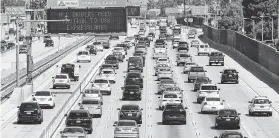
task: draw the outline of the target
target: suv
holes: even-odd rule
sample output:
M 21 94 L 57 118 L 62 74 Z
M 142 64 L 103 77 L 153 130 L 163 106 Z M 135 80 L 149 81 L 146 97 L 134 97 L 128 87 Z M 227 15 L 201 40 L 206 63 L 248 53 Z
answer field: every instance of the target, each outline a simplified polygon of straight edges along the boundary
M 47 39 L 45 43 L 45 47 L 53 47 L 54 46 L 54 42 L 53 41 L 50 37 L 49 39 Z
M 127 71 L 129 72 L 130 70 L 134 70 L 136 68 L 138 70 L 140 70 L 140 72 L 143 72 L 143 68 L 144 64 L 143 66 L 143 61 L 142 57 L 134 56 L 133 57 L 129 57 L 128 62 L 128 67 Z
M 182 51 L 180 50 L 186 51 L 184 50 L 189 51 L 188 43 L 183 41 L 180 41 L 178 44 L 177 52 L 178 51 Z
M 219 64 L 220 62 L 221 66 L 224 66 L 224 57 L 223 53 L 219 52 L 211 52 L 209 56 L 209 66 L 211 66 L 213 64 Z
M 208 78 L 210 77 L 204 76 L 200 76 L 202 77 L 197 77 L 193 84 L 194 86 L 194 91 L 195 91 L 199 90 L 201 85 L 204 84 L 208 84 L 212 82 L 213 81 Z
M 188 72 L 188 83 L 191 83 L 192 82 L 198 77 L 206 76 L 206 71 L 207 73 L 206 69 L 205 71 L 203 66 L 197 66 L 199 65 L 195 66 L 191 66 Z
M 115 55 L 110 55 L 108 56 L 107 56 L 105 60 L 105 64 L 111 64 L 114 68 L 118 69 L 119 68 L 119 64 L 118 59 Z
M 265 96 L 258 96 L 254 97 L 250 102 L 249 100 L 250 105 L 248 106 L 249 110 L 249 114 L 250 116 L 254 116 L 256 114 L 267 114 L 267 116 L 272 116 L 272 107 L 271 103 L 273 103 Z
M 116 109 L 119 110 L 119 119 L 117 120 L 134 120 L 138 123 L 136 124 L 142 124 L 142 110 L 144 110 L 137 105 L 133 104 L 126 104 L 124 105 L 121 106 L 123 107 Z
M 197 93 L 197 103 L 202 103 L 204 99 L 204 98 L 209 96 L 211 97 L 215 97 L 219 98 L 220 97 L 219 90 L 220 92 L 220 88 L 218 88 L 216 84 L 202 84 L 200 87 L 200 88 Z
M 185 63 L 193 61 L 192 60 L 192 58 L 190 54 L 183 52 L 184 53 L 181 52 L 177 54 L 177 60 L 176 58 L 177 66 L 178 66 L 182 64 L 184 67 Z
M 18 114 L 17 123 L 20 124 L 23 122 L 35 122 L 39 124 L 41 124 L 43 121 L 43 110 L 42 110 L 37 102 L 23 102 L 19 107 L 18 105 L 19 110 L 18 108 Z
M 140 72 L 131 72 L 127 73 L 127 75 L 125 81 L 125 85 L 137 85 L 141 88 L 143 88 L 143 77 Z
M 183 123 L 181 124 L 186 124 L 187 120 L 186 122 L 186 115 L 187 117 L 186 110 L 184 110 L 188 108 L 186 108 L 181 104 L 167 104 L 164 109 L 163 111 L 162 118 L 162 124 L 166 124 L 172 121 L 177 122 L 177 121 Z
M 66 74 L 68 74 L 69 78 L 74 80 L 75 81 L 79 81 L 79 68 L 82 66 L 78 65 L 69 63 L 65 64 L 62 64 L 61 71 L 61 73 Z
M 239 138 L 246 138 L 248 137 L 244 137 L 240 132 L 234 131 L 226 131 L 222 133 L 221 133 L 219 137 L 217 136 L 213 137 L 216 138 L 228 138 L 232 137 Z
M 218 129 L 221 127 L 227 127 L 225 128 L 232 127 L 237 127 L 235 128 L 240 129 L 240 116 L 239 118 L 240 113 L 236 113 L 238 112 L 234 109 L 222 109 L 218 111 L 218 114 L 215 119 L 215 128 Z
M 58 87 L 67 87 L 65 88 L 70 89 L 70 79 L 68 75 L 69 74 L 56 74 L 54 78 L 53 76 L 53 89 L 56 89 Z
M 88 110 L 84 110 L 82 109 L 80 110 L 71 110 L 68 115 L 66 113 L 65 115 L 66 119 L 65 123 L 66 121 L 66 127 L 74 126 L 78 126 L 81 127 L 90 134 L 91 134 L 93 130 L 92 125 L 93 127 L 93 121 L 91 116 Z
M 237 85 L 239 82 L 238 78 L 239 80 L 238 73 L 235 69 L 225 69 L 221 72 L 219 73 L 222 73 L 221 80 L 221 84 L 225 83 L 226 82 L 235 82 Z
M 142 96 L 141 88 L 137 85 L 125 85 L 125 87 L 123 87 L 122 86 L 123 94 L 122 100 L 130 99 L 134 98 L 133 99 L 141 100 Z

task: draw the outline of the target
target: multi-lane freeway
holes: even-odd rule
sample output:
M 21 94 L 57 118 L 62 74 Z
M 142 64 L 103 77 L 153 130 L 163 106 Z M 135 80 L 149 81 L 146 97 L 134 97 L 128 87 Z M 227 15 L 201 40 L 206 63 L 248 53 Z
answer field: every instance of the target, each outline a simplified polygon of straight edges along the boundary
M 140 138 L 211 138 L 219 135 L 228 129 L 218 130 L 214 127 L 215 123 L 215 115 L 211 114 L 201 114 L 201 105 L 196 102 L 196 92 L 193 91 L 193 84 L 187 82 L 188 75 L 183 73 L 183 66 L 176 66 L 176 58 L 177 50 L 172 48 L 171 43 L 168 43 L 167 50 L 168 56 L 171 62 L 171 66 L 173 70 L 174 80 L 180 88 L 184 90 L 183 104 L 187 107 L 187 125 L 162 125 L 162 111 L 158 109 L 159 105 L 159 95 L 157 95 L 158 87 L 154 70 L 156 64 L 154 59 L 152 59 L 153 53 L 154 42 L 151 42 L 151 46 L 147 48 L 146 61 L 143 73 L 144 79 L 143 84 L 142 97 L 141 101 L 122 101 L 122 91 L 121 89 L 124 85 L 125 76 L 127 72 L 127 62 L 120 63 L 116 76 L 116 83 L 112 85 L 112 94 L 109 96 L 104 96 L 103 107 L 102 105 L 103 113 L 102 118 L 93 118 L 93 134 L 88 134 L 88 138 L 110 138 L 114 137 L 114 122 L 118 120 L 118 109 L 124 104 L 136 104 L 143 108 L 143 113 L 142 117 L 143 122 L 140 128 Z M 225 104 L 226 108 L 231 108 L 236 109 L 240 114 L 241 123 L 239 130 L 235 130 L 250 138 L 279 138 L 279 96 L 275 91 L 244 68 L 227 55 L 225 57 L 225 66 L 208 66 L 209 56 L 197 56 L 197 48 L 190 47 L 189 54 L 192 55 L 194 61 L 207 70 L 207 75 L 212 81 L 212 83 L 217 84 L 220 89 L 220 97 L 225 100 Z M 55 66 L 49 69 L 51 73 L 47 75 L 45 80 L 41 82 L 41 86 L 34 91 L 43 90 L 49 90 L 57 93 L 55 99 L 56 107 L 53 109 L 43 109 L 43 124 L 17 124 L 17 109 L 15 108 L 5 114 L 1 114 L 1 137 L 18 138 L 38 138 L 53 118 L 57 115 L 59 110 L 69 97 L 71 92 L 79 86 L 79 82 L 71 82 L 71 90 L 52 90 L 51 77 L 56 74 Z M 273 116 L 252 116 L 248 114 L 248 103 L 254 96 L 267 96 L 272 102 Z M 100 52 L 95 56 L 91 56 L 92 60 L 91 63 L 80 63 L 81 67 L 80 72 L 80 80 L 87 77 L 90 70 L 95 67 L 98 62 L 102 59 L 104 55 L 111 51 L 111 49 Z M 220 80 L 221 76 L 220 71 L 226 68 L 235 68 L 239 73 L 239 84 L 220 84 Z M 72 52 L 57 64 L 68 63 L 72 63 L 76 62 L 76 53 L 80 50 L 82 50 L 86 47 L 80 47 Z M 59 126 L 54 128 L 52 135 L 47 135 L 57 138 L 61 137 L 60 132 L 65 126 L 65 118 L 59 121 Z M 189 30 L 182 27 L 181 40 L 191 42 L 186 36 Z M 111 41 L 111 47 L 125 40 L 122 36 L 120 39 Z M 128 36 L 138 33 L 138 29 L 133 28 L 129 28 Z M 126 58 L 132 56 L 135 48 L 131 48 L 128 52 Z M 71 109 L 78 109 L 78 99 Z M 158 39 L 158 30 L 155 38 Z

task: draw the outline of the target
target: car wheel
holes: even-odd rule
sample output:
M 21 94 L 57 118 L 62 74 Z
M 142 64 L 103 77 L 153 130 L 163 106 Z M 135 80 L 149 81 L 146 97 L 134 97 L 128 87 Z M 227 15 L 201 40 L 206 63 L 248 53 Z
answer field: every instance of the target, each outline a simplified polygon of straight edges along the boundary
M 221 63 L 221 66 L 224 66 L 224 63 Z
M 198 53 L 198 56 L 200 56 L 200 53 Z
M 110 92 L 109 90 L 108 95 L 111 95 L 111 91 Z
M 87 61 L 90 62 L 91 62 L 91 60 Z
M 22 123 L 19 119 L 17 122 L 17 124 L 21 124 Z
M 249 115 L 252 116 L 254 116 L 254 113 L 250 111 L 249 110 Z
M 178 64 L 177 62 L 177 66 L 180 66 L 179 62 Z
M 210 66 L 213 64 L 209 63 L 209 67 Z
M 70 86 L 68 86 L 67 89 L 70 89 Z
M 237 125 L 236 129 L 240 129 L 240 125 Z
M 235 84 L 239 84 L 239 83 L 238 79 L 235 83 Z
M 271 112 L 266 115 L 271 116 L 272 116 L 272 112 Z
M 201 110 L 201 114 L 205 114 L 205 112 Z
M 39 119 L 37 123 L 40 124 L 44 121 L 41 119 L 40 120 Z
M 167 125 L 167 122 L 166 121 L 162 121 L 163 126 L 164 125 Z
M 224 81 L 221 80 L 221 84 L 224 84 Z
M 142 120 L 141 119 L 138 123 L 138 124 L 142 124 Z
M 191 79 L 188 78 L 188 83 L 191 83 Z
M 92 129 L 88 131 L 88 134 L 92 134 Z
M 56 86 L 53 86 L 53 89 L 56 89 Z
M 186 119 L 185 121 L 182 122 L 183 125 L 186 125 L 187 123 Z
M 78 59 L 77 62 L 80 62 Z

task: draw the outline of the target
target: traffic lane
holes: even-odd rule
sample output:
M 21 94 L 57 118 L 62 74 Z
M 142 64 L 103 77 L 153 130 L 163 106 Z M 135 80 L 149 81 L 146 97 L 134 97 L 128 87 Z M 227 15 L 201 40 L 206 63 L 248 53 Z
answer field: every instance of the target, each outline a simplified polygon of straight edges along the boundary
M 279 117 L 278 112 L 274 111 L 272 117 L 252 117 L 248 115 L 248 109 L 249 101 L 256 96 L 258 96 L 257 91 L 254 89 L 263 90 L 262 97 L 269 94 L 264 90 L 270 90 L 270 88 L 261 81 L 255 77 L 250 73 L 246 73 L 241 71 L 242 67 L 240 68 L 236 68 L 235 64 L 232 66 L 227 66 L 227 60 L 225 60 L 225 67 L 212 66 L 214 67 L 205 66 L 208 71 L 208 76 L 216 83 L 220 83 L 221 76 L 220 72 L 225 68 L 234 68 L 240 72 L 240 79 L 239 84 L 220 84 L 221 91 L 222 95 L 227 102 L 228 105 L 233 108 L 236 108 L 238 112 L 242 113 L 242 126 L 249 136 L 258 137 L 274 137 L 279 136 L 279 132 L 275 129 L 279 127 Z M 201 65 L 206 65 L 208 61 L 208 57 L 199 57 Z M 278 98 L 278 96 L 274 91 L 274 95 L 273 99 Z M 246 77 L 244 76 L 252 76 L 252 78 Z M 250 86 L 249 82 L 252 82 Z M 248 126 L 254 126 L 252 128 Z M 256 130 L 262 130 L 260 131 L 254 131 Z M 228 56 L 225 57 L 229 58 Z
M 23 136 L 27 138 L 32 137 L 37 138 L 35 137 L 39 137 L 41 133 L 48 124 L 57 113 L 59 109 L 61 108 L 66 101 L 70 94 L 57 94 L 58 97 L 55 102 L 56 102 L 56 106 L 54 111 L 52 110 L 45 110 L 44 113 L 44 123 L 43 121 L 42 125 L 19 125 L 15 123 L 17 119 L 18 118 L 13 119 L 11 122 L 11 124 L 9 124 L 2 130 L 5 132 L 9 132 L 13 131 L 15 137 L 19 136 Z M 92 60 L 91 63 L 81 63 L 80 74 L 80 80 L 82 80 L 89 71 L 90 68 L 94 67 L 95 64 L 93 64 L 98 62 L 97 58 L 98 59 L 100 59 L 105 51 L 107 51 L 106 49 L 104 52 L 96 54 L 98 55 L 93 57 L 97 60 Z M 79 83 L 77 82 L 71 82 L 71 88 L 70 90 L 60 89 L 62 90 L 55 89 L 57 90 L 50 90 L 54 92 L 59 92 L 59 93 L 63 92 L 67 92 L 75 90 L 78 86 Z M 80 50 L 85 48 L 85 46 L 84 46 L 80 48 L 71 53 L 67 58 L 71 60 L 72 62 L 76 59 L 72 57 L 76 57 L 76 53 Z M 17 129 L 14 129 L 15 125 L 17 126 Z M 50 87 L 53 87 L 51 86 L 53 85 L 49 84 Z M 25 130 L 29 130 L 30 131 L 25 131 Z M 51 75 L 50 78 L 51 80 Z M 56 107 L 61 107 L 59 108 Z M 34 131 L 32 130 L 35 129 Z

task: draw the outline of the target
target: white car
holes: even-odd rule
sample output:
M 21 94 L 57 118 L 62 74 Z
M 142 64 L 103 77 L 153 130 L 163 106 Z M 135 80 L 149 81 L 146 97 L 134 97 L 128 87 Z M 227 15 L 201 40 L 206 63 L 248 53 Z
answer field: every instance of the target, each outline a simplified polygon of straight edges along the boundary
M 125 38 L 126 41 L 130 41 L 133 45 L 135 45 L 135 41 L 136 41 L 134 37 L 133 36 L 129 36 Z
M 101 42 L 93 42 L 93 45 L 96 49 L 96 51 L 103 51 L 103 46 Z
M 210 55 L 211 51 L 211 50 L 208 44 L 201 44 L 197 47 L 198 49 L 198 55 L 204 54 L 209 55 Z
M 113 53 L 118 52 L 122 53 L 122 55 L 126 55 L 125 49 L 122 47 L 114 47 L 113 52 Z
M 250 116 L 254 116 L 256 114 L 266 114 L 268 116 L 272 116 L 272 107 L 271 103 L 272 103 L 269 99 L 268 97 L 264 96 L 258 96 L 254 97 L 251 101 L 249 101 L 250 104 L 248 108 L 249 108 L 249 114 Z
M 116 74 L 114 70 L 115 69 L 111 69 L 108 68 L 100 70 L 99 77 L 100 75 L 103 79 L 104 78 L 108 79 L 110 83 L 115 83 L 116 81 L 116 79 L 115 74 Z
M 93 117 L 99 117 L 99 119 L 102 115 L 102 105 L 103 103 L 97 99 L 85 98 L 83 98 L 81 102 L 80 104 L 79 102 L 80 109 L 84 109 L 89 111 L 90 115 Z
M 179 41 L 178 40 L 174 40 L 173 45 L 173 49 L 178 47 L 179 43 Z
M 153 59 L 155 59 L 163 57 L 167 57 L 167 50 L 165 49 L 155 49 L 153 55 Z
M 70 126 L 72 127 L 66 127 L 62 130 L 64 131 L 60 131 L 61 137 L 62 138 L 75 138 L 73 137 L 80 138 L 87 138 L 87 135 L 85 131 L 82 127 L 74 126 L 76 127 L 72 126 L 74 127 Z
M 35 102 L 39 102 L 37 103 L 41 106 L 39 107 L 51 107 L 53 109 L 55 106 L 55 95 L 54 95 L 49 91 L 36 91 L 38 92 L 34 92 L 36 93 L 32 95 L 34 103 Z
M 197 103 L 202 103 L 202 101 L 203 101 L 205 97 L 215 97 L 219 98 L 220 97 L 219 90 L 220 90 L 217 86 L 216 84 L 202 84 L 200 87 L 200 88 L 197 93 Z
M 91 89 L 85 89 L 83 93 L 83 97 L 81 98 L 86 98 L 95 99 L 99 100 L 102 104 L 103 102 L 103 97 L 99 89 L 93 88 L 89 88 Z
M 91 57 L 88 51 L 79 51 L 77 54 L 77 62 L 85 61 L 90 62 L 91 62 Z
M 220 97 L 205 97 L 201 105 L 202 105 L 201 109 L 201 113 L 203 114 L 205 113 L 218 112 L 220 110 L 225 108 L 224 101 L 223 99 L 222 101 Z
M 135 51 L 143 51 L 144 54 L 147 54 L 147 50 L 145 46 L 141 45 L 137 45 L 135 48 Z
M 166 105 L 170 103 L 170 104 L 174 103 L 175 104 L 180 104 L 182 103 L 181 100 L 177 94 L 171 93 L 163 93 L 162 97 L 158 97 L 159 99 L 159 109 L 162 110 L 163 110 Z
M 182 101 L 183 101 L 183 97 L 184 93 L 183 95 L 183 90 L 181 89 L 177 86 L 172 86 L 170 87 L 166 87 L 163 91 L 163 93 L 173 93 L 178 95 L 181 100 Z
M 171 68 L 169 64 L 157 64 L 155 68 L 154 66 L 155 71 L 155 75 L 156 77 L 160 68 L 165 67 Z
M 138 35 L 139 34 L 140 35 L 144 35 L 146 33 L 143 31 L 139 31 Z
M 114 132 L 114 138 L 140 138 L 139 126 L 135 120 L 118 120 L 120 121 L 116 121 L 113 126 L 115 127 Z
M 188 74 L 189 71 L 192 66 L 196 66 L 198 65 L 194 62 L 186 62 L 184 66 L 183 71 L 184 74 Z
M 56 74 L 53 78 L 52 76 L 53 80 L 53 89 L 56 89 L 58 87 L 67 87 L 65 88 L 70 89 L 70 79 L 68 75 L 69 74 Z
M 100 77 L 96 77 L 96 79 L 92 82 L 92 84 L 93 82 L 92 87 L 100 90 L 100 91 L 103 95 L 106 94 L 111 95 L 111 86 L 108 79 Z
M 158 78 L 157 80 L 159 80 L 163 78 L 167 78 L 172 79 L 173 77 L 173 70 L 172 72 L 171 68 L 167 67 L 160 67 L 158 70 L 157 74 Z
M 170 62 L 169 58 L 167 57 L 161 57 L 156 60 L 156 64 L 169 64 Z

